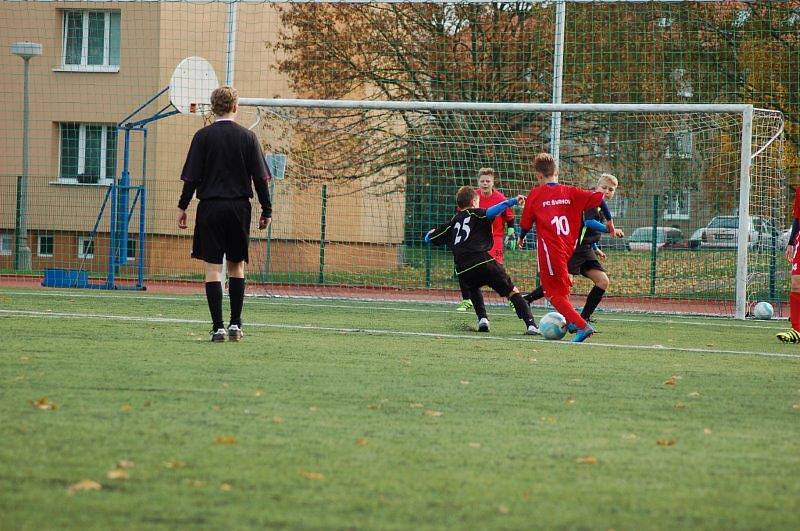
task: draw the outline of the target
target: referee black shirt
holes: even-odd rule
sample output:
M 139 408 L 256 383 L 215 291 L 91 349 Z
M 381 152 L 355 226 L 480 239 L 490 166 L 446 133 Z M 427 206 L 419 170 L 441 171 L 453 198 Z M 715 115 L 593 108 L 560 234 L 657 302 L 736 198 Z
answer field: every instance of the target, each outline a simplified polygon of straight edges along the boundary
M 218 120 L 213 123 L 197 131 L 193 138 L 181 175 L 184 186 L 178 205 L 181 210 L 186 209 L 195 191 L 199 200 L 230 199 L 249 199 L 253 197 L 254 186 L 262 211 L 262 217 L 270 218 L 272 208 L 267 184 L 270 174 L 265 162 L 261 147 L 255 134 L 231 120 Z

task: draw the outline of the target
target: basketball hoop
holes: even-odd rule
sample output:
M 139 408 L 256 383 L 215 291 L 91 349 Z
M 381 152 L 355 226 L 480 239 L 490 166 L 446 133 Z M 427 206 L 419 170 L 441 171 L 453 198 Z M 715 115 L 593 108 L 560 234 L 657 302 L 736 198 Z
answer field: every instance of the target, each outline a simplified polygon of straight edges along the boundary
M 173 73 L 169 84 L 170 101 L 175 108 L 182 114 L 205 116 L 210 112 L 210 96 L 214 89 L 219 88 L 219 82 L 212 65 L 202 57 L 193 56 L 184 59 L 178 64 Z

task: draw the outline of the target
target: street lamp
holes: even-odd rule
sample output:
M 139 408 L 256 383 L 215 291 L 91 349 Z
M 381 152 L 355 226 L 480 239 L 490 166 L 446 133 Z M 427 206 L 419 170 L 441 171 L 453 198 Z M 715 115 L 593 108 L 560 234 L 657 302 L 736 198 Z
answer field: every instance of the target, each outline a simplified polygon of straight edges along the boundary
M 15 270 L 31 270 L 31 250 L 28 245 L 27 238 L 27 198 L 29 157 L 28 148 L 29 124 L 29 98 L 28 94 L 29 76 L 29 61 L 33 57 L 42 55 L 42 44 L 27 42 L 13 42 L 10 47 L 11 53 L 20 57 L 24 60 L 23 116 L 22 173 L 18 180 L 17 191 L 17 200 L 15 226 L 15 245 L 14 266 Z

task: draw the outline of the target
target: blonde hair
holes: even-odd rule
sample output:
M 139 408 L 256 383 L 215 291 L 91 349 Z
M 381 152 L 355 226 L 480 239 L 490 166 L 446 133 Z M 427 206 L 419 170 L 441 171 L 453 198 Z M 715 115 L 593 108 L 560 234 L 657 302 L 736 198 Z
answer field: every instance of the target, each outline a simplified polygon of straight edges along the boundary
M 230 86 L 220 86 L 212 92 L 210 99 L 211 107 L 212 112 L 217 116 L 221 116 L 232 112 L 234 107 L 238 102 L 238 91 L 234 88 Z
M 535 157 L 533 166 L 536 173 L 540 173 L 547 178 L 552 177 L 556 171 L 556 165 L 555 160 L 551 154 L 547 153 L 540 153 Z
M 611 184 L 616 187 L 620 186 L 618 180 L 613 174 L 607 173 L 602 173 L 599 178 L 597 184 L 599 185 L 604 182 L 607 182 Z
M 489 167 L 481 167 L 478 172 L 478 176 L 479 178 L 484 175 L 491 175 L 492 177 L 496 177 L 496 175 L 494 169 Z

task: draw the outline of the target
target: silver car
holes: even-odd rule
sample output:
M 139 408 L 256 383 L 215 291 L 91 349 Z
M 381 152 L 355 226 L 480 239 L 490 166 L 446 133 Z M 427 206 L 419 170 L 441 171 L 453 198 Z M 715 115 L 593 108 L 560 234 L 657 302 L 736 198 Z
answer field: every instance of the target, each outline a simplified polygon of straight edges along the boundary
M 702 231 L 700 238 L 700 244 L 702 248 L 736 248 L 739 229 L 739 216 L 715 216 Z M 770 247 L 776 243 L 780 232 L 770 220 L 755 215 L 750 220 L 748 231 L 748 244 L 750 248 L 759 247 Z

